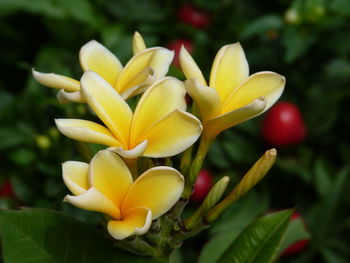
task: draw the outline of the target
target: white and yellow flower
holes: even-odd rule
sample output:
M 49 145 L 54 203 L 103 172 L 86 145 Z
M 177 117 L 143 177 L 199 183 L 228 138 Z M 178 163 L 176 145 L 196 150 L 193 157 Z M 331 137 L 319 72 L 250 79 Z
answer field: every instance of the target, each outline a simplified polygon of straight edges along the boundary
M 186 89 L 193 99 L 199 109 L 203 124 L 203 135 L 208 137 L 213 138 L 222 131 L 258 115 L 270 108 L 282 94 L 285 84 L 285 78 L 277 73 L 266 71 L 256 73 L 249 76 L 249 67 L 243 49 L 239 43 L 235 43 L 221 48 L 215 58 L 212 66 L 209 85 L 207 83 L 201 71 L 191 56 L 183 46 L 180 52 L 180 63 L 183 71 L 187 79 L 186 84 Z
M 79 58 L 81 66 L 84 71 L 90 70 L 96 72 L 104 79 L 125 99 L 129 98 L 144 91 L 147 87 L 156 81 L 164 77 L 168 71 L 169 67 L 174 55 L 173 51 L 160 47 L 155 47 L 146 49 L 142 38 L 140 34 L 136 32 L 134 36 L 133 45 L 134 55 L 124 68 L 117 57 L 105 47 L 97 41 L 93 40 L 84 45 L 80 50 L 79 54 Z M 39 83 L 52 88 L 61 89 L 57 96 L 60 102 L 66 102 L 70 101 L 77 102 L 86 102 L 82 93 L 79 81 L 68 77 L 52 73 L 43 73 L 33 70 L 33 76 Z
M 129 170 L 118 154 L 105 150 L 97 153 L 89 164 L 82 162 L 70 161 L 63 163 L 63 178 L 66 185 L 74 195 L 67 195 L 64 200 L 80 208 L 87 210 L 100 212 L 110 216 L 107 227 L 110 234 L 116 239 L 120 240 L 134 234 L 141 235 L 145 233 L 149 230 L 152 220 L 157 218 L 164 214 L 175 204 L 182 194 L 184 186 L 184 180 L 182 175 L 176 170 L 170 167 L 155 167 L 148 170 L 138 177 L 134 182 Z
M 185 98 L 186 91 L 182 82 L 174 78 L 169 77 L 161 79 L 148 88 L 139 101 L 133 113 L 129 106 L 117 91 L 106 81 L 93 71 L 86 71 L 81 80 L 82 92 L 88 104 L 107 127 L 97 123 L 85 120 L 69 119 L 57 119 L 56 124 L 59 130 L 65 135 L 73 139 L 111 146 L 114 151 L 126 158 L 135 158 L 139 156 L 154 157 L 166 157 L 175 155 L 183 151 L 189 147 L 197 140 L 200 135 L 202 128 L 200 121 L 192 115 L 186 112 L 186 105 Z

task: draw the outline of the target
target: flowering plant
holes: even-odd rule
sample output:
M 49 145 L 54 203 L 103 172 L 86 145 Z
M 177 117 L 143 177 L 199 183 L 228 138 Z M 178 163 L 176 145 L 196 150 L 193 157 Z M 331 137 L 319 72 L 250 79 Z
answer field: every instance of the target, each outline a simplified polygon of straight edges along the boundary
M 80 49 L 80 63 L 84 72 L 79 81 L 53 73 L 43 73 L 33 70 L 33 76 L 41 84 L 59 90 L 57 97 L 61 103 L 73 102 L 86 104 L 96 116 L 95 121 L 76 119 L 55 119 L 56 125 L 61 133 L 70 138 L 85 143 L 103 145 L 103 149 L 93 153 L 88 162 L 74 161 L 65 161 L 62 166 L 63 181 L 71 193 L 65 197 L 64 201 L 82 209 L 101 213 L 100 232 L 60 214 L 45 210 L 1 211 L 2 217 L 15 222 L 35 220 L 43 220 L 41 235 L 36 228 L 26 232 L 43 251 L 43 255 L 30 254 L 30 257 L 48 257 L 59 262 L 96 262 L 98 257 L 114 262 L 136 262 L 137 256 L 122 252 L 120 248 L 144 258 L 144 262 L 158 261 L 167 262 L 174 251 L 186 240 L 212 225 L 226 209 L 259 182 L 271 168 L 276 158 L 276 149 L 267 150 L 231 191 L 227 190 L 230 177 L 224 176 L 218 180 L 200 205 L 190 214 L 184 212 L 193 191 L 193 187 L 210 147 L 216 136 L 225 130 L 259 115 L 270 108 L 282 94 L 285 84 L 285 78 L 277 73 L 265 71 L 249 75 L 249 68 L 243 49 L 239 43 L 228 45 L 220 49 L 214 60 L 208 84 L 196 63 L 183 46 L 181 50 L 179 60 L 187 81 L 182 81 L 166 75 L 174 53 L 162 47 L 147 48 L 140 34 L 135 33 L 132 44 L 134 55 L 124 68 L 113 53 L 96 41 L 90 41 Z M 212 262 L 270 262 L 276 258 L 282 238 L 287 229 L 292 209 L 269 214 L 257 220 L 240 233 Z M 23 242 L 6 233 L 3 237 L 3 250 L 7 258 L 14 257 L 10 242 Z M 57 253 L 57 246 L 66 244 L 65 253 Z M 58 243 L 49 248 L 47 240 L 56 238 Z M 68 226 L 65 234 L 53 230 L 52 226 L 58 229 Z M 185 97 L 188 92 L 194 103 L 187 105 Z M 91 247 L 95 239 L 104 240 L 92 250 Z M 72 261 L 79 254 L 83 257 Z M 105 237 L 101 237 L 99 232 L 105 233 Z M 77 246 L 79 242 L 86 245 Z

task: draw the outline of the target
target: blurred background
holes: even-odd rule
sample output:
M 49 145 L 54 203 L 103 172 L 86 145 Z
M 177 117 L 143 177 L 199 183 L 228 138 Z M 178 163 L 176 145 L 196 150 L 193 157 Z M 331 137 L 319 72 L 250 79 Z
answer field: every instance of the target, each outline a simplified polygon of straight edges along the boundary
M 177 51 L 183 44 L 190 52 L 208 79 L 215 53 L 224 45 L 239 41 L 245 50 L 251 73 L 267 70 L 286 76 L 287 85 L 280 104 L 263 115 L 224 132 L 216 140 L 205 163 L 205 168 L 212 180 L 216 181 L 224 175 L 231 176 L 232 186 L 268 148 L 275 147 L 278 151 L 278 160 L 266 178 L 234 206 L 211 228 L 193 240 L 188 241 L 174 256 L 173 262 L 210 262 L 210 255 L 200 252 L 203 245 L 212 248 L 213 253 L 259 215 L 279 209 L 295 207 L 312 237 L 280 257 L 277 262 L 290 262 L 345 263 L 350 261 L 350 175 L 350 119 L 348 115 L 350 98 L 350 0 L 278 0 L 264 1 L 242 0 L 195 1 L 117 0 L 0 0 L 0 36 L 1 40 L 0 63 L 0 208 L 13 208 L 21 206 L 43 207 L 61 210 L 91 223 L 99 218 L 93 213 L 83 213 L 61 202 L 67 191 L 61 179 L 61 163 L 68 160 L 84 160 L 85 146 L 60 135 L 54 125 L 54 118 L 70 117 L 89 118 L 90 113 L 84 104 L 58 104 L 55 91 L 37 84 L 30 75 L 33 67 L 42 72 L 53 72 L 79 79 L 82 73 L 78 60 L 78 53 L 81 46 L 92 39 L 96 39 L 107 47 L 125 64 L 131 55 L 131 41 L 134 30 L 142 33 L 147 46 L 164 46 Z M 176 59 L 168 74 L 184 79 Z

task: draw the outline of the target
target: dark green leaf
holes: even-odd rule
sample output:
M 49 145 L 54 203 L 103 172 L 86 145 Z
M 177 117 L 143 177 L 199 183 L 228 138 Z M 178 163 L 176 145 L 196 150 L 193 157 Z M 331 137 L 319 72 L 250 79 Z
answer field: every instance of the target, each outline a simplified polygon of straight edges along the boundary
M 294 243 L 300 240 L 310 239 L 310 235 L 309 233 L 306 229 L 304 221 L 300 218 L 296 219 L 291 221 L 287 229 L 283 240 L 280 247 L 279 251 L 282 252 L 289 246 Z
M 217 262 L 220 263 L 266 263 L 272 262 L 275 256 L 289 223 L 289 220 L 293 210 L 285 210 L 278 212 L 272 213 L 260 218 L 246 228 L 229 247 Z
M 267 209 L 268 205 L 267 199 L 262 196 L 257 194 L 253 191 L 251 193 L 232 205 L 212 226 L 209 230 L 213 237 L 206 243 L 201 252 L 199 259 L 199 263 L 208 263 L 215 262 L 225 251 L 244 228 L 245 228 L 258 217 L 261 213 Z
M 36 157 L 34 153 L 28 149 L 22 148 L 20 148 L 9 153 L 9 156 L 10 160 L 14 162 L 15 164 L 24 166 L 32 164 Z
M 3 0 L 1 1 L 0 2 L 0 15 L 1 15 L 17 11 L 23 11 L 38 14 L 46 15 L 51 17 L 60 18 L 64 17 L 64 12 L 59 8 L 55 2 L 56 1 L 46 0 L 33 0 L 29 1 L 23 0 Z
M 112 246 L 110 242 L 105 239 L 104 236 L 88 225 L 57 212 L 43 209 L 27 209 L 22 211 L 0 210 L 0 233 L 2 240 L 2 246 L 3 258 L 5 263 L 53 263 L 61 262 L 68 263 L 75 263 L 79 262 L 84 263 L 108 262 L 113 263 L 121 262 L 130 263 L 150 263 L 154 261 L 130 254 Z
M 17 146 L 21 144 L 26 141 L 26 139 L 24 135 L 16 129 L 8 127 L 4 127 L 0 129 L 0 150 L 6 149 L 8 148 Z
M 295 27 L 288 27 L 285 31 L 283 37 L 283 43 L 286 49 L 285 60 L 288 62 L 292 62 L 303 55 L 308 51 L 311 46 L 316 40 L 315 36 L 311 35 L 306 32 L 302 32 L 302 31 Z
M 259 34 L 265 33 L 269 30 L 273 29 L 275 30 L 280 28 L 283 24 L 281 17 L 278 15 L 273 14 L 270 14 L 259 17 L 245 27 L 242 33 L 242 38 L 246 39 Z

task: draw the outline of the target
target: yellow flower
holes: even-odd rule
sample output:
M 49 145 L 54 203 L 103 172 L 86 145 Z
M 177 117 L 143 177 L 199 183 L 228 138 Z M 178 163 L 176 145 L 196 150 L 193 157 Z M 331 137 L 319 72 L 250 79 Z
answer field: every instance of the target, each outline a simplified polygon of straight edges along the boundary
M 285 78 L 277 73 L 267 71 L 259 72 L 249 76 L 249 67 L 243 49 L 239 43 L 235 43 L 221 48 L 215 58 L 212 66 L 209 85 L 204 78 L 202 73 L 193 59 L 183 46 L 180 52 L 180 63 L 187 80 L 185 85 L 188 92 L 194 100 L 199 109 L 203 124 L 203 135 L 208 137 L 213 138 L 222 131 L 258 115 L 262 113 L 272 106 L 281 95 L 285 85 Z
M 65 135 L 73 139 L 111 146 L 114 151 L 126 158 L 135 158 L 142 155 L 149 157 L 166 157 L 175 155 L 183 151 L 189 147 L 197 140 L 200 135 L 202 128 L 200 121 L 192 115 L 186 112 L 186 103 L 184 99 L 186 92 L 182 82 L 174 78 L 169 77 L 161 79 L 148 88 L 139 101 L 133 114 L 129 106 L 119 94 L 102 78 L 97 73 L 90 71 L 86 71 L 83 75 L 81 82 L 82 92 L 88 104 L 107 127 L 101 125 L 90 121 L 73 119 L 57 119 L 56 124 L 59 130 Z
M 176 170 L 170 167 L 165 166 L 152 168 L 146 171 L 133 182 L 130 172 L 125 164 L 119 156 L 112 152 L 105 150 L 97 153 L 89 164 L 82 162 L 70 161 L 63 163 L 63 178 L 66 185 L 74 195 L 67 195 L 64 200 L 82 209 L 104 213 L 112 217 L 109 221 L 107 227 L 110 234 L 116 239 L 120 240 L 134 234 L 141 235 L 145 233 L 149 230 L 152 220 L 157 218 L 164 214 L 175 204 L 182 194 L 184 183 L 183 176 Z
M 96 72 L 103 78 L 125 99 L 129 98 L 144 91 L 147 87 L 156 81 L 164 77 L 168 71 L 169 66 L 174 56 L 173 52 L 161 47 L 157 47 L 145 49 L 144 43 L 141 35 L 136 32 L 134 36 L 133 45 L 135 54 L 124 68 L 116 56 L 101 44 L 94 40 L 90 41 L 80 49 L 79 58 L 81 66 L 84 71 L 90 70 Z M 85 102 L 85 98 L 81 92 L 79 81 L 68 77 L 52 73 L 43 73 L 33 70 L 33 76 L 39 83 L 52 88 L 61 89 L 57 96 L 60 102 L 66 102 L 70 101 L 77 102 Z

